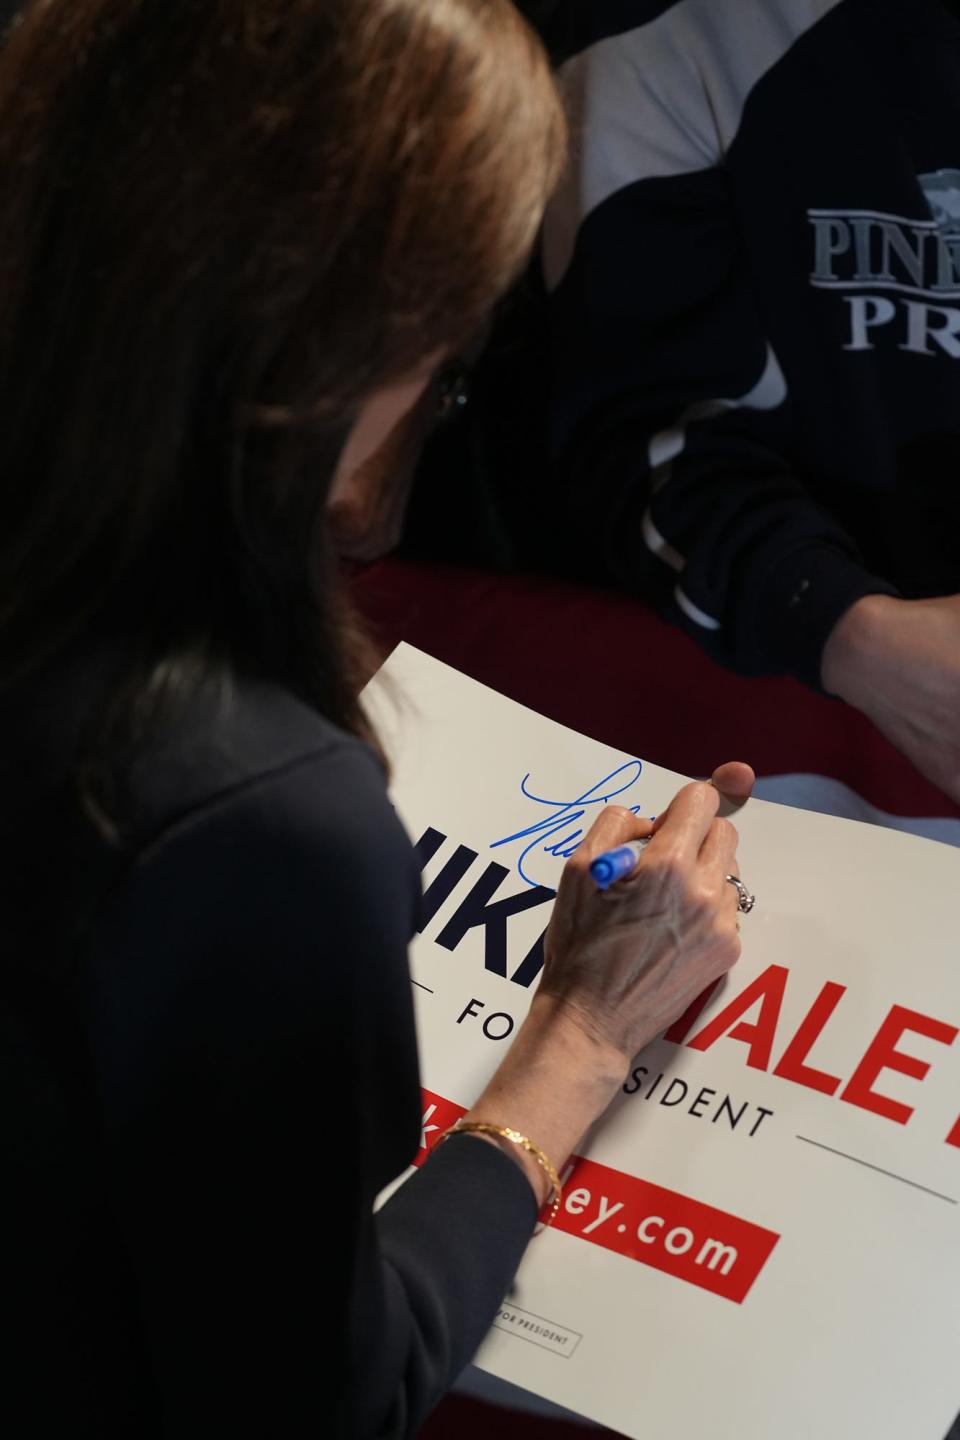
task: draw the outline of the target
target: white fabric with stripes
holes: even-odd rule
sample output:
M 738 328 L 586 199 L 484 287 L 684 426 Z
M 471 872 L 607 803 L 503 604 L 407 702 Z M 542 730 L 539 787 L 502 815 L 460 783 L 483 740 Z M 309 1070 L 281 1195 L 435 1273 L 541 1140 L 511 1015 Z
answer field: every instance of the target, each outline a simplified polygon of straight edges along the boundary
M 737 133 L 746 101 L 754 87 L 800 38 L 843 0 L 682 0 L 653 21 L 590 46 L 560 68 L 559 81 L 568 105 L 573 134 L 573 155 L 563 181 L 548 209 L 543 238 L 544 273 L 551 290 L 560 283 L 573 257 L 579 226 L 598 206 L 620 190 L 644 179 L 692 173 L 719 164 Z M 672 97 L 684 96 L 682 113 Z
M 786 379 L 772 347 L 768 344 L 765 368 L 758 383 L 740 399 L 722 399 L 698 402 L 690 406 L 670 428 L 655 435 L 649 444 L 649 463 L 651 471 L 651 489 L 654 496 L 669 482 L 672 464 L 685 448 L 688 427 L 692 424 L 736 409 L 775 410 L 785 401 L 787 394 Z M 642 524 L 643 540 L 649 550 L 681 575 L 686 565 L 686 559 L 662 536 L 653 519 L 652 510 L 648 505 Z M 702 628 L 717 630 L 722 628 L 719 620 L 705 612 L 693 602 L 678 583 L 674 591 L 675 602 L 691 620 Z

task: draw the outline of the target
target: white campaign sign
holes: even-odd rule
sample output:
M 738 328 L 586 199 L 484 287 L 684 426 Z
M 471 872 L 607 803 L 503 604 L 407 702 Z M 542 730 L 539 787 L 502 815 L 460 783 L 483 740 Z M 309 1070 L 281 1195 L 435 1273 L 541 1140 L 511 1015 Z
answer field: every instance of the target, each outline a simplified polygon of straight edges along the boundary
M 754 800 L 738 815 L 740 870 L 758 903 L 743 923 L 742 961 L 700 1009 L 639 1056 L 614 1107 L 583 1146 L 556 1226 L 534 1240 L 477 1361 L 482 1368 L 641 1440 L 861 1440 L 942 1440 L 960 1404 L 960 853 L 947 845 Z M 423 857 L 427 921 L 411 952 L 425 1100 L 425 1146 L 477 1097 L 527 1010 L 539 963 L 538 946 L 564 859 L 608 799 L 652 817 L 663 809 L 685 778 L 585 738 L 523 708 L 407 646 L 400 646 L 364 696 L 392 759 L 394 802 Z

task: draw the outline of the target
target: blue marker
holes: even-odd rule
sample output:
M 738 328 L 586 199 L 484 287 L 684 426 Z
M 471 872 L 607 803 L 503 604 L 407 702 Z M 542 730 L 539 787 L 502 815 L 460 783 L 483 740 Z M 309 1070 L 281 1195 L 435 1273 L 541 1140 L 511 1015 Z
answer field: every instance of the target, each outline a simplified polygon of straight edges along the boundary
M 595 859 L 590 866 L 590 873 L 598 888 L 603 890 L 632 873 L 649 839 L 642 840 L 631 842 L 604 853 Z

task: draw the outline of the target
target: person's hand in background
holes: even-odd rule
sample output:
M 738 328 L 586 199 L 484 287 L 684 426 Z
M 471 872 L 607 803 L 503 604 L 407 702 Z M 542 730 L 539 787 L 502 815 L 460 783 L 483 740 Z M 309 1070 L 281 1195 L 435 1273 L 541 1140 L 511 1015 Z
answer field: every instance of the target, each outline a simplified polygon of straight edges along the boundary
M 851 607 L 833 630 L 824 651 L 821 674 L 824 689 L 862 711 L 893 744 L 913 762 L 917 769 L 955 802 L 960 802 L 960 595 L 924 600 L 904 600 L 884 595 L 868 595 Z

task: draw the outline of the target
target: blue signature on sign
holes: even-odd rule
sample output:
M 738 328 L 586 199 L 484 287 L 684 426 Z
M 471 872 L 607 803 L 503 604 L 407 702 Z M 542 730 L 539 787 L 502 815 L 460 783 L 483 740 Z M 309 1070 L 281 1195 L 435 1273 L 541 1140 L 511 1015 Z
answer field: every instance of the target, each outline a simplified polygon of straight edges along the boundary
M 530 787 L 530 771 L 525 775 L 520 786 L 522 795 L 528 800 L 550 811 L 527 826 L 491 843 L 490 849 L 525 842 L 516 864 L 517 872 L 528 885 L 535 887 L 543 884 L 528 873 L 528 859 L 534 852 L 545 854 L 563 862 L 575 852 L 602 805 L 624 795 L 639 779 L 644 768 L 641 761 L 633 760 L 625 763 L 593 784 L 580 795 L 568 800 L 553 800 L 535 794 Z M 617 801 L 636 814 L 643 808 L 640 804 L 627 805 L 623 798 Z

